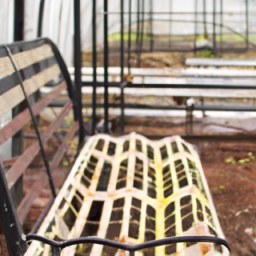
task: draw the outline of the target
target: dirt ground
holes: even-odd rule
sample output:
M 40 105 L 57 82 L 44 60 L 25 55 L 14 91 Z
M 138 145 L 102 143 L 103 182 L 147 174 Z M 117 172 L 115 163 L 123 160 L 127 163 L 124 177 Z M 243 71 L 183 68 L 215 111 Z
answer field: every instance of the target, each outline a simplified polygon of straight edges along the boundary
M 253 157 L 248 156 L 255 156 L 256 152 L 256 143 L 245 143 L 241 142 L 237 143 L 205 143 L 198 143 L 199 154 L 214 202 L 219 219 L 224 233 L 228 241 L 232 251 L 232 256 L 252 256 L 256 255 L 256 181 L 256 163 Z

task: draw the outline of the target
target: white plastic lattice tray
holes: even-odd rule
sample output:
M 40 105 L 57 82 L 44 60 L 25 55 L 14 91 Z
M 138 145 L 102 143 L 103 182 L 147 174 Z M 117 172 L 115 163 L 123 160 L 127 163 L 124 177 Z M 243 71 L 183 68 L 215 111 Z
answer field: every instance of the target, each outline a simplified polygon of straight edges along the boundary
M 178 136 L 168 137 L 158 141 L 151 141 L 140 135 L 133 133 L 129 135 L 117 138 L 106 135 L 97 135 L 90 138 L 82 150 L 52 207 L 37 233 L 52 239 L 63 240 L 84 236 L 95 236 L 132 244 L 136 244 L 151 240 L 174 236 L 191 235 L 211 235 L 224 238 L 201 165 L 198 155 L 193 146 L 187 143 Z M 191 255 L 196 256 L 229 255 L 225 248 L 205 243 L 192 244 L 180 243 L 166 246 L 161 246 L 134 253 L 138 255 L 174 255 Z M 101 245 L 86 244 L 67 248 L 62 251 L 62 256 L 81 255 L 99 256 L 104 255 L 127 255 L 123 251 Z M 51 255 L 50 247 L 34 241 L 30 246 L 25 256 L 36 255 Z

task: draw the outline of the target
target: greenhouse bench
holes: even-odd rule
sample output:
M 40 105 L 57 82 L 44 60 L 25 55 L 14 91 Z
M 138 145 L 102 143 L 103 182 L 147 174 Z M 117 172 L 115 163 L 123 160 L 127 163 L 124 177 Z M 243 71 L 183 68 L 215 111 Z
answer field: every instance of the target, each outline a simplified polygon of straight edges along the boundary
M 0 47 L 1 117 L 21 103 L 27 107 L 0 129 L 0 141 L 2 146 L 28 123 L 32 121 L 37 140 L 19 155 L 7 160 L 1 159 L 0 172 L 0 222 L 10 256 L 31 255 L 94 255 L 126 255 L 126 251 L 133 255 L 228 255 L 228 245 L 224 238 L 198 156 L 192 145 L 188 144 L 178 136 L 169 137 L 158 141 L 152 141 L 135 133 L 117 138 L 101 134 L 90 137 L 74 160 L 74 164 L 58 194 L 54 184 L 57 180 L 55 174 L 59 171 L 58 166 L 76 133 L 81 134 L 83 130 L 81 112 L 77 109 L 78 99 L 76 89 L 71 82 L 64 62 L 56 46 L 48 39 L 40 39 L 30 42 L 22 42 Z M 38 170 L 39 176 L 19 204 L 14 204 L 11 190 L 23 175 L 40 151 L 45 165 L 44 169 Z M 29 234 L 25 235 L 22 228 L 35 199 L 38 198 L 48 183 L 52 197 Z M 70 100 L 60 111 L 53 110 L 56 116 L 44 130 L 40 132 L 37 115 L 66 90 Z M 54 141 L 57 137 L 61 143 L 52 156 L 47 156 L 45 146 L 47 141 Z M 36 92 L 44 86 L 52 86 L 50 94 L 38 96 Z M 73 121 L 65 121 L 71 117 Z M 31 104 L 31 99 L 36 102 Z

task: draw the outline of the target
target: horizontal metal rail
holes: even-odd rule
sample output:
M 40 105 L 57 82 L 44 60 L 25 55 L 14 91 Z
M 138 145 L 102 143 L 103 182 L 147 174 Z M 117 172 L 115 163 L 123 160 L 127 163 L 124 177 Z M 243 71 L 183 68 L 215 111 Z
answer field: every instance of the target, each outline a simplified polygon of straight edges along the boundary
M 207 236 L 186 236 L 172 237 L 156 240 L 154 240 L 139 244 L 135 245 L 130 245 L 115 241 L 100 238 L 96 237 L 82 237 L 74 239 L 67 240 L 62 242 L 58 242 L 38 235 L 32 234 L 28 234 L 26 237 L 26 241 L 36 240 L 44 243 L 56 248 L 60 250 L 64 248 L 69 246 L 74 245 L 85 243 L 90 243 L 104 245 L 124 250 L 131 252 L 163 245 L 178 243 L 193 242 L 207 242 L 224 245 L 229 251 L 231 251 L 228 244 L 226 240 L 217 237 Z M 61 254 L 55 254 L 56 256 Z

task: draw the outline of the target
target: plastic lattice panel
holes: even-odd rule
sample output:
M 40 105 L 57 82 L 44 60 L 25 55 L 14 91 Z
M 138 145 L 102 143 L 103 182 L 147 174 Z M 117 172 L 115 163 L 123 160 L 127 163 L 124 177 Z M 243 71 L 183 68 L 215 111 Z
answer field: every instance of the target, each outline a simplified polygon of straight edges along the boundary
M 193 146 L 185 142 L 178 136 L 168 137 L 158 141 L 151 141 L 140 135 L 133 133 L 126 136 L 115 138 L 105 135 L 97 135 L 90 138 L 81 152 L 67 179 L 47 216 L 39 229 L 38 234 L 57 240 L 63 240 L 83 236 L 95 236 L 131 244 L 136 244 L 151 240 L 174 236 L 191 235 L 206 235 L 223 236 L 198 156 Z M 135 253 L 135 255 L 208 255 L 217 255 L 224 253 L 222 249 L 209 244 L 198 244 L 180 243 L 166 246 L 161 246 Z M 81 255 L 127 255 L 120 250 L 101 245 L 86 244 L 67 248 L 62 251 L 62 256 Z M 25 255 L 50 255 L 50 247 L 34 241 Z

